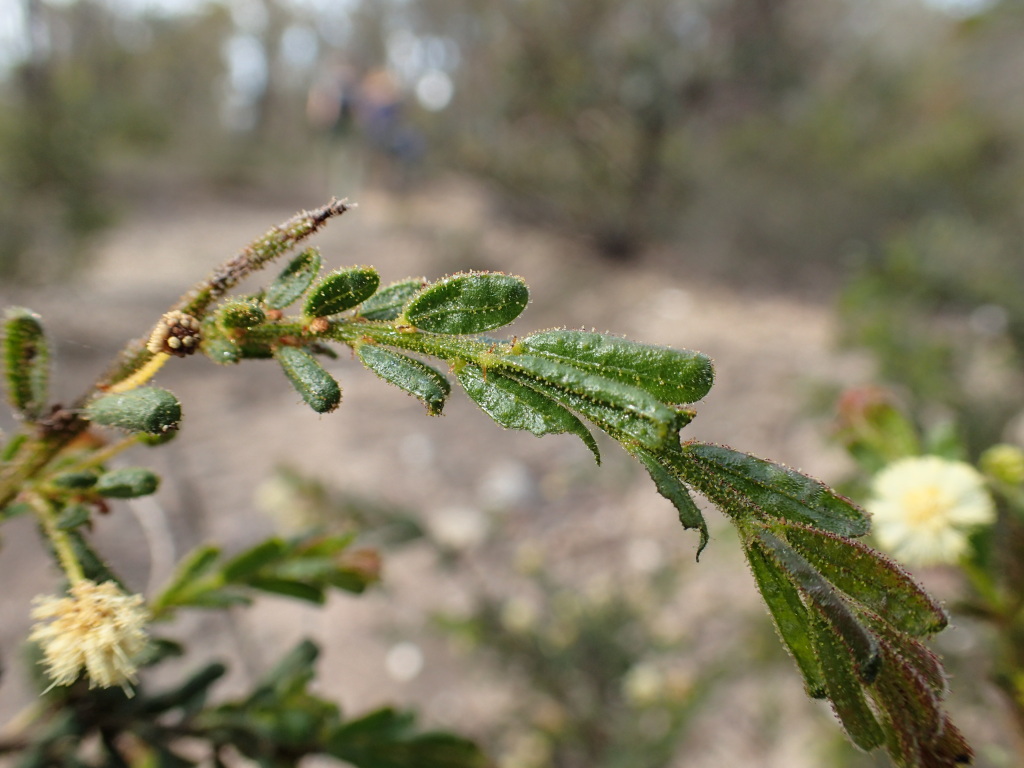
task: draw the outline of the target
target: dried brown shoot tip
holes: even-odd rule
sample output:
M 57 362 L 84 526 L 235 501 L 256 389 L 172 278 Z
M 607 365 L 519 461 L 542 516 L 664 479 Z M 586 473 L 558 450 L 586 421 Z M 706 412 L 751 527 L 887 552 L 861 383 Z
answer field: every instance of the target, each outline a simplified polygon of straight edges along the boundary
M 164 353 L 180 357 L 184 357 L 193 353 L 198 349 L 201 340 L 200 323 L 196 318 L 180 311 L 174 310 L 165 314 L 154 328 L 147 343 L 147 350 L 154 354 Z
M 216 270 L 200 290 L 187 298 L 187 302 L 179 305 L 201 314 L 209 304 L 219 298 L 242 279 L 271 260 L 277 257 L 319 230 L 326 221 L 356 207 L 345 199 L 332 199 L 329 203 L 311 211 L 302 211 L 283 223 L 272 228 L 262 236 L 244 248 L 239 254 Z

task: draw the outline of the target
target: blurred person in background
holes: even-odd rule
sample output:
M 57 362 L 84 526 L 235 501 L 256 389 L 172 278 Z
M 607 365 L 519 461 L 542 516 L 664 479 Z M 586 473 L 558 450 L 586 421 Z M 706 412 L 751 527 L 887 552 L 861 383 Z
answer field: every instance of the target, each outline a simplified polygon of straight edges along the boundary
M 311 87 L 307 101 L 307 116 L 313 126 L 323 131 L 327 137 L 329 158 L 326 165 L 328 191 L 333 194 L 348 193 L 369 186 L 380 186 L 392 192 L 407 188 L 424 152 L 423 135 L 409 122 L 405 113 L 403 94 L 393 75 L 385 68 L 372 69 L 360 78 L 353 67 L 342 60 L 335 60 Z

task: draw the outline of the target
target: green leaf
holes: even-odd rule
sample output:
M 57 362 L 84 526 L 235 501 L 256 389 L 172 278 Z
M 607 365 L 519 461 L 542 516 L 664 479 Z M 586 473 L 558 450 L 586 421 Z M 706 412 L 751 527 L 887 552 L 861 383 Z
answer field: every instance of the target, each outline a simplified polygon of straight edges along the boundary
M 198 581 L 212 573 L 221 554 L 220 548 L 213 546 L 202 546 L 189 553 L 179 564 L 169 583 L 153 603 L 154 607 L 161 606 L 179 605 L 188 593 L 194 593 Z
M 62 510 L 57 520 L 56 525 L 59 530 L 72 530 L 89 522 L 91 518 L 91 512 L 88 506 L 81 504 L 71 504 Z
M 279 562 L 285 555 L 287 551 L 287 545 L 277 537 L 268 539 L 236 556 L 227 562 L 221 570 L 223 579 L 227 582 L 244 582 L 272 563 Z
M 183 657 L 186 651 L 184 645 L 179 642 L 163 637 L 151 637 L 145 647 L 135 659 L 140 668 L 154 667 L 165 661 Z
M 940 605 L 917 584 L 909 574 L 889 558 L 859 542 L 848 540 L 830 533 L 791 523 L 776 527 L 790 544 L 799 552 L 827 579 L 850 598 L 875 612 L 897 627 L 916 636 L 932 634 L 947 626 L 948 619 Z
M 853 655 L 859 675 L 864 682 L 869 683 L 875 679 L 879 671 L 881 660 L 878 642 L 873 634 L 866 629 L 856 615 L 837 592 L 808 561 L 773 534 L 764 529 L 753 532 L 765 552 L 790 579 L 799 590 L 810 608 L 816 612 L 837 631 Z
M 911 666 L 914 670 L 929 687 L 937 699 L 943 698 L 948 691 L 947 678 L 939 658 L 921 642 L 896 628 L 884 617 L 865 613 L 863 618 L 867 627 L 874 633 L 882 646 Z
M 175 709 L 182 709 L 192 712 L 198 711 L 204 704 L 211 686 L 227 673 L 227 667 L 219 662 L 213 662 L 203 667 L 189 677 L 179 686 L 164 693 L 148 697 L 140 703 L 139 711 L 151 716 Z
M 216 311 L 216 322 L 227 332 L 250 329 L 266 322 L 266 316 L 262 308 L 251 302 L 243 301 L 232 301 L 225 304 Z
M 550 330 L 532 334 L 518 341 L 513 349 L 516 353 L 536 355 L 568 364 L 644 389 L 666 403 L 690 403 L 698 401 L 707 394 L 713 384 L 714 372 L 710 358 L 701 353 L 633 342 L 623 338 L 591 332 L 567 330 Z
M 221 337 L 212 337 L 205 335 L 200 349 L 213 362 L 223 365 L 237 364 L 242 358 L 242 351 L 239 345 L 229 339 Z
M 300 348 L 288 346 L 281 346 L 274 351 L 274 356 L 280 364 L 286 376 L 308 405 L 315 411 L 322 414 L 334 411 L 341 402 L 341 387 L 311 354 Z
M 308 295 L 304 304 L 303 313 L 306 317 L 323 317 L 339 313 L 357 306 L 374 294 L 379 286 L 379 276 L 374 268 L 366 266 L 358 266 L 332 272 L 323 278 Z
M 303 640 L 287 653 L 260 681 L 251 698 L 253 700 L 263 698 L 270 694 L 275 694 L 275 698 L 285 697 L 303 691 L 315 675 L 314 666 L 320 652 L 318 646 L 310 640 Z
M 100 496 L 111 498 L 135 498 L 153 494 L 159 486 L 160 478 L 153 472 L 147 468 L 141 467 L 127 467 L 113 470 L 102 475 L 98 478 L 93 489 Z
M 450 391 L 450 384 L 445 376 L 433 368 L 417 360 L 374 344 L 363 344 L 357 347 L 357 352 L 364 365 L 386 381 L 415 396 L 425 404 L 430 415 L 440 415 Z
M 3 333 L 3 361 L 9 400 L 17 412 L 26 419 L 34 420 L 41 416 L 47 401 L 50 370 L 50 348 L 39 316 L 26 308 L 14 307 L 6 311 Z
M 761 519 L 771 517 L 798 522 L 844 536 L 861 536 L 869 530 L 870 520 L 863 510 L 821 482 L 783 466 L 717 445 L 688 441 L 682 446 L 682 450 L 672 455 L 673 463 L 685 480 L 737 520 L 741 521 L 751 516 Z
M 688 490 L 681 480 L 665 468 L 653 454 L 637 447 L 628 447 L 629 452 L 641 462 L 652 478 L 659 493 L 670 501 L 678 512 L 680 521 L 685 529 L 697 529 L 701 535 L 696 556 L 697 560 L 710 539 L 706 522 L 700 510 L 693 501 Z
M 405 322 L 421 330 L 437 333 L 460 335 L 479 333 L 503 326 L 513 321 L 525 309 L 529 298 L 527 286 L 521 278 L 500 273 L 461 273 L 444 279 L 426 287 L 410 300 L 403 313 Z
M 247 606 L 253 603 L 251 599 L 236 588 L 226 589 L 212 588 L 187 594 L 184 599 L 177 601 L 175 605 L 218 610 L 235 606 Z
M 646 391 L 633 386 L 545 358 L 525 355 L 510 355 L 499 359 L 500 371 L 521 382 L 526 383 L 582 415 L 618 438 L 622 436 L 636 440 L 643 447 L 655 451 L 678 442 L 677 433 L 685 417 Z
M 299 581 L 272 576 L 256 575 L 248 578 L 246 582 L 251 588 L 270 593 L 302 600 L 316 604 L 323 604 L 325 600 L 324 590 L 319 586 Z
M 207 545 L 196 548 L 179 563 L 172 585 L 187 583 L 212 572 L 221 552 L 221 548 L 211 545 Z
M 154 760 L 152 764 L 153 768 L 194 768 L 198 763 L 178 755 L 166 746 L 159 745 L 154 748 Z M 112 768 L 118 763 L 111 764 L 107 764 Z
M 28 435 L 21 433 L 12 436 L 8 442 L 4 445 L 0 451 L 0 462 L 7 462 L 13 459 L 21 448 L 28 441 Z
M 792 655 L 803 677 L 808 695 L 814 698 L 822 698 L 826 696 L 825 678 L 817 657 L 810 629 L 812 617 L 800 597 L 799 592 L 757 540 L 753 538 L 746 546 L 747 558 L 761 594 L 768 608 L 781 639 Z
M 444 733 L 430 733 L 418 734 L 413 731 L 414 720 L 412 715 L 388 708 L 373 712 L 359 719 L 340 725 L 329 739 L 324 750 L 329 754 L 350 763 L 357 768 L 486 768 L 490 763 L 475 744 L 459 737 Z
M 67 537 L 86 578 L 99 584 L 110 581 L 119 586 L 123 591 L 127 591 L 121 581 L 93 549 L 77 528 L 66 532 Z
M 948 716 L 944 714 L 943 721 L 938 737 L 928 743 L 921 745 L 922 764 L 926 766 L 937 766 L 941 768 L 972 765 L 974 753 L 963 735 Z
M 85 416 L 92 422 L 106 426 L 119 428 L 134 432 L 144 432 L 150 434 L 161 435 L 178 428 L 181 418 L 181 406 L 176 397 L 167 390 L 154 387 L 141 387 L 122 393 L 104 395 L 88 404 L 85 409 Z
M 85 490 L 93 487 L 97 480 L 98 476 L 96 472 L 91 470 L 83 470 L 81 471 L 67 472 L 57 475 L 52 478 L 51 482 L 55 487 L 68 490 Z
M 319 272 L 321 265 L 321 257 L 317 248 L 309 248 L 298 255 L 291 261 L 268 288 L 264 297 L 264 303 L 270 309 L 282 310 L 290 305 L 300 298 L 310 286 Z
M 554 401 L 531 387 L 509 378 L 495 371 L 490 371 L 485 375 L 479 367 L 473 364 L 466 364 L 455 374 L 469 397 L 489 416 L 505 428 L 528 431 L 537 436 L 549 434 L 571 433 L 581 438 L 600 463 L 600 456 L 597 444 L 590 432 L 578 418 Z
M 955 766 L 953 762 L 928 763 L 924 761 L 924 755 L 942 745 L 942 731 L 948 720 L 940 708 L 939 700 L 927 682 L 908 664 L 883 643 L 882 649 L 885 674 L 881 676 L 871 690 L 872 698 L 885 715 L 892 732 L 888 747 L 897 764 L 930 768 L 934 766 Z
M 358 310 L 358 315 L 367 320 L 378 321 L 391 321 L 397 319 L 401 314 L 402 310 L 411 298 L 427 285 L 427 280 L 423 278 L 412 278 L 393 283 L 381 289 L 371 297 L 362 303 Z
M 332 587 L 356 594 L 362 594 L 371 584 L 379 580 L 379 576 L 369 573 L 364 570 L 341 568 L 335 568 L 325 579 L 326 583 Z
M 885 743 L 886 737 L 864 695 L 863 686 L 850 662 L 849 651 L 831 625 L 821 618 L 813 622 L 815 646 L 824 675 L 827 693 L 836 713 L 844 728 L 856 745 L 865 750 L 871 750 Z

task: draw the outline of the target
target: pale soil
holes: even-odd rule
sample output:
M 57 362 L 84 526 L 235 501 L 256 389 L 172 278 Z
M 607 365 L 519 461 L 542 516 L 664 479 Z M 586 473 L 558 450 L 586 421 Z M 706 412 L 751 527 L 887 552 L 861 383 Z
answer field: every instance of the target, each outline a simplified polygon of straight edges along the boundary
M 716 511 L 709 514 L 713 538 L 699 565 L 693 562 L 696 535 L 680 530 L 673 510 L 614 448 L 605 444 L 606 466 L 598 469 L 576 439 L 502 432 L 456 392 L 442 418 L 428 419 L 417 402 L 378 381 L 345 354 L 332 367 L 345 388 L 342 408 L 326 418 L 307 411 L 271 362 L 222 369 L 203 359 L 174 360 L 157 380 L 177 392 L 187 412 L 182 434 L 164 449 L 127 460 L 158 466 L 166 481 L 160 494 L 98 521 L 96 538 L 136 589 L 150 591 L 166 577 L 169 563 L 199 541 L 215 541 L 234 551 L 271 531 L 273 522 L 253 505 L 255 486 L 280 462 L 298 466 L 338 487 L 417 510 L 426 522 L 452 518 L 452 509 L 494 515 L 505 529 L 546 548 L 549 563 L 568 578 L 609 583 L 632 577 L 624 542 L 642 538 L 686 571 L 673 613 L 695 662 L 731 659 L 753 671 L 718 689 L 692 730 L 684 763 L 688 767 L 747 765 L 794 768 L 819 764 L 808 744 L 820 735 L 829 715 L 803 699 L 796 673 L 787 663 L 764 666 L 747 642 L 763 636 L 758 600 L 731 532 Z M 826 479 L 837 480 L 847 466 L 841 452 L 827 441 L 827 424 L 807 417 L 809 393 L 821 383 L 851 385 L 869 378 L 864 360 L 836 353 L 830 306 L 706 282 L 680 268 L 657 270 L 651 264 L 687 259 L 687 253 L 662 255 L 638 269 L 598 263 L 574 243 L 492 220 L 484 194 L 461 182 L 448 182 L 402 201 L 372 191 L 359 196 L 360 208 L 337 221 L 318 240 L 328 265 L 374 264 L 386 282 L 411 275 L 434 276 L 465 268 L 501 269 L 523 275 L 532 286 L 533 302 L 514 330 L 562 325 L 611 331 L 651 342 L 702 349 L 717 360 L 717 384 L 686 433 L 773 458 Z M 422 629 L 422 617 L 439 608 L 458 609 L 468 603 L 465 584 L 432 571 L 433 555 L 424 547 L 413 547 L 387 557 L 384 587 L 363 598 L 336 595 L 322 611 L 268 599 L 228 620 L 188 616 L 176 631 L 198 639 L 200 657 L 232 655 L 241 648 L 250 669 L 237 671 L 222 690 L 235 691 L 301 637 L 310 635 L 323 644 L 320 688 L 352 712 L 390 701 L 421 705 L 434 726 L 478 727 L 506 701 L 488 672 Z M 126 337 L 142 335 L 185 287 L 271 225 L 319 199 L 254 203 L 208 197 L 140 203 L 106 239 L 89 277 L 57 291 L 23 296 L 3 287 L 0 298 L 40 310 L 59 345 L 62 397 L 70 398 L 97 374 Z M 26 519 L 8 529 L 1 558 L 4 677 L 0 701 L 6 719 L 29 694 L 17 656 L 32 595 L 54 589 L 57 581 Z M 425 670 L 411 681 L 396 681 L 384 667 L 388 649 L 401 640 L 414 640 L 425 654 Z

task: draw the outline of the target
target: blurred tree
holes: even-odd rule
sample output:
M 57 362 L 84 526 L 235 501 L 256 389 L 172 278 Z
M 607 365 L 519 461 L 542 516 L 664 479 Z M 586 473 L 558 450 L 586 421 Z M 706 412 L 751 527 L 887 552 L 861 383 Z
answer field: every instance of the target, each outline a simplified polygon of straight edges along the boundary
M 90 83 L 82 81 L 81 72 L 69 72 L 60 67 L 68 46 L 68 39 L 84 41 L 84 35 L 61 36 L 53 9 L 37 0 L 22 0 L 27 31 L 25 61 L 13 74 L 8 101 L 14 109 L 5 109 L 0 136 L 4 146 L 0 160 L 3 183 L 0 187 L 0 222 L 5 236 L 0 240 L 0 275 L 22 274 L 33 261 L 26 258 L 30 242 L 45 238 L 47 248 L 75 255 L 77 241 L 103 224 L 104 215 L 97 198 L 98 181 L 96 120 L 98 116 L 90 97 Z M 104 34 L 104 24 L 89 4 L 66 9 L 65 22 L 75 30 L 88 30 L 93 41 Z M 61 226 L 52 226 L 55 219 Z
M 844 292 L 843 313 L 846 341 L 867 347 L 875 354 L 882 378 L 905 391 L 916 419 L 927 424 L 938 413 L 958 425 L 971 458 L 998 440 L 1019 441 L 1024 409 L 1024 270 L 1020 244 L 1024 231 L 1024 190 L 1019 181 L 1024 168 L 1024 129 L 1019 111 L 1004 96 L 1015 87 L 1024 17 L 1014 4 L 1005 3 L 954 27 L 950 36 L 926 58 L 916 77 L 885 84 L 893 92 L 866 135 L 876 137 L 842 175 L 852 185 L 847 206 L 864 224 L 862 244 L 856 251 L 856 275 Z M 895 124 L 897 129 L 882 129 L 884 123 Z
M 660 0 L 635 5 L 605 0 L 573 0 L 556 4 L 537 2 L 494 2 L 481 9 L 458 0 L 429 0 L 420 4 L 425 20 L 458 39 L 465 63 L 458 73 L 458 96 L 454 108 L 466 128 L 454 137 L 463 166 L 498 182 L 515 208 L 534 219 L 563 225 L 588 236 L 600 254 L 628 259 L 653 238 L 671 232 L 696 185 L 705 144 L 716 141 L 722 127 L 751 112 L 772 107 L 803 79 L 806 70 L 804 49 L 788 21 L 792 0 L 730 0 L 700 4 Z
M 100 0 L 87 0 L 57 5 L 34 0 L 22 0 L 26 54 L 0 85 L 0 220 L 0 274 L 8 278 L 46 280 L 73 269 L 85 253 L 89 238 L 109 222 L 113 211 L 106 190 L 111 162 L 126 155 L 151 155 L 155 148 L 170 148 L 172 139 L 192 147 L 204 145 L 196 139 L 218 129 L 216 86 L 221 65 L 218 52 L 226 15 L 215 7 L 194 16 L 170 18 L 125 17 Z

